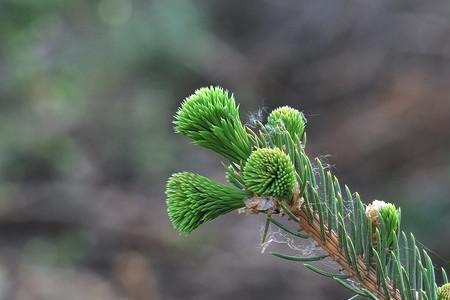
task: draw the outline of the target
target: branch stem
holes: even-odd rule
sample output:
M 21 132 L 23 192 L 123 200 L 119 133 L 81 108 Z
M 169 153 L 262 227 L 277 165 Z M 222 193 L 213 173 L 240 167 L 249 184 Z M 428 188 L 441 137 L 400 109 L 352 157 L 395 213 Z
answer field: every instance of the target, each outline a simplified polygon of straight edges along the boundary
M 308 218 L 307 209 L 304 205 L 300 207 L 294 204 L 300 202 L 293 200 L 294 205 L 288 207 L 289 211 L 299 219 L 298 223 L 301 230 L 310 235 L 310 236 L 321 248 L 327 252 L 330 257 L 341 266 L 344 271 L 350 275 L 352 279 L 360 284 L 360 288 L 365 289 L 377 296 L 378 299 L 383 300 L 389 300 L 384 294 L 381 287 L 378 287 L 377 282 L 377 278 L 375 266 L 371 266 L 368 270 L 362 257 L 357 257 L 357 263 L 361 271 L 361 278 L 358 278 L 357 272 L 353 269 L 351 263 L 347 261 L 344 252 L 339 246 L 339 241 L 336 233 L 332 230 L 328 230 L 326 225 L 325 232 L 326 237 L 324 242 L 321 236 L 319 216 L 315 214 L 311 222 Z M 389 294 L 391 300 L 402 300 L 398 290 L 393 288 L 393 286 L 389 279 L 386 284 Z

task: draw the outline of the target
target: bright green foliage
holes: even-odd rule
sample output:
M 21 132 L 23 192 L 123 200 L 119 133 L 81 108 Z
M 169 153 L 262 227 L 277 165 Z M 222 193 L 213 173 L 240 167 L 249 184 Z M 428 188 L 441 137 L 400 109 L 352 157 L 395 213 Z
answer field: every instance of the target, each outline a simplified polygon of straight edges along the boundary
M 450 283 L 446 283 L 448 284 L 445 284 L 439 288 L 438 289 L 438 300 L 450 300 Z
M 367 206 L 366 210 L 366 214 L 373 223 L 373 232 L 377 229 L 380 231 L 381 238 L 383 239 L 383 247 L 390 247 L 394 241 L 396 235 L 398 235 L 399 227 L 399 212 L 394 204 L 378 200 L 374 200 L 371 204 Z
M 299 138 L 303 135 L 305 128 L 305 120 L 303 114 L 297 110 L 291 107 L 287 106 L 283 106 L 276 109 L 272 111 L 268 117 L 268 124 L 272 126 L 283 126 L 290 135 L 294 138 L 296 134 Z
M 210 148 L 230 159 L 231 163 L 225 167 L 227 178 L 235 187 L 221 185 L 201 176 L 190 173 L 177 173 L 170 178 L 167 186 L 168 208 L 169 215 L 175 227 L 182 233 L 188 233 L 206 221 L 245 205 L 244 201 L 251 193 L 260 196 L 271 196 L 281 200 L 291 199 L 297 184 L 303 201 L 301 208 L 308 223 L 317 228 L 319 232 L 313 239 L 319 239 L 326 243 L 330 239 L 341 255 L 340 259 L 352 269 L 352 275 L 342 271 L 331 273 L 310 264 L 304 264 L 307 268 L 323 276 L 329 277 L 356 295 L 351 298 L 388 299 L 417 300 L 450 300 L 450 285 L 446 284 L 437 289 L 435 269 L 429 254 L 415 241 L 414 235 L 400 230 L 400 210 L 392 204 L 376 200 L 366 206 L 357 193 L 353 193 L 346 185 L 342 186 L 330 170 L 326 171 L 319 158 L 312 163 L 305 151 L 305 121 L 301 113 L 289 107 L 281 107 L 271 112 L 266 125 L 261 124 L 253 131 L 243 127 L 239 119 L 238 109 L 232 97 L 221 88 L 202 88 L 186 100 L 176 116 L 176 130 L 194 139 L 194 143 Z M 293 231 L 276 221 L 268 213 L 263 238 L 264 242 L 270 225 L 276 226 L 294 237 L 308 238 L 307 234 Z M 322 254 L 303 257 L 273 254 L 284 259 L 306 262 L 323 259 L 328 255 Z M 367 271 L 374 273 L 373 282 L 377 287 L 350 284 L 345 280 L 349 278 L 354 282 L 365 283 Z M 280 209 L 298 224 L 299 219 L 283 201 L 279 201 Z M 443 282 L 448 283 L 447 273 L 442 269 Z
M 244 200 L 249 196 L 246 192 L 233 187 L 220 184 L 197 174 L 186 172 L 174 173 L 168 180 L 166 192 L 168 212 L 170 218 L 175 228 L 182 233 L 189 233 L 203 223 L 234 210 L 244 206 Z
M 399 214 L 395 205 L 391 203 L 386 203 L 388 204 L 380 208 L 379 213 L 383 223 L 384 223 L 385 228 L 385 232 L 387 233 L 386 241 L 388 246 L 392 245 L 393 242 L 395 237 L 398 233 L 399 227 Z
M 246 187 L 251 191 L 261 196 L 272 196 L 284 199 L 291 199 L 296 181 L 296 177 L 294 167 L 288 155 L 278 148 L 261 148 L 256 150 L 251 154 L 244 167 L 244 179 Z
M 185 99 L 175 117 L 175 128 L 176 132 L 181 133 L 193 139 L 193 143 L 212 150 L 222 155 L 231 161 L 238 163 L 243 162 L 247 159 L 251 152 L 251 144 L 245 128 L 240 121 L 239 110 L 232 95 L 227 91 L 219 87 L 206 87 L 197 90 L 194 94 Z

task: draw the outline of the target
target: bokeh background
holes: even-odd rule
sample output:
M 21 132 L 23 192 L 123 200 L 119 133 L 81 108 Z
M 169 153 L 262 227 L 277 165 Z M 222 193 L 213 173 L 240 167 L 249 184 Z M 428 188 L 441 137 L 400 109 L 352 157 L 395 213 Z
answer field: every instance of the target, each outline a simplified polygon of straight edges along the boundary
M 166 215 L 164 190 L 167 177 L 174 171 L 191 170 L 224 182 L 221 158 L 208 151 L 191 145 L 188 139 L 173 134 L 172 117 L 182 99 L 201 86 L 220 85 L 232 91 L 240 104 L 243 121 L 285 104 L 303 110 L 308 119 L 309 154 L 324 158 L 341 180 L 363 196 L 366 203 L 376 198 L 392 201 L 402 206 L 404 226 L 431 250 L 437 267 L 449 265 L 450 253 L 450 3 L 446 1 L 332 1 L 320 0 L 250 1 L 100 0 L 91 1 L 31 0 L 1 0 L 0 5 L 0 299 L 127 299 L 134 300 L 191 299 L 347 299 L 349 294 L 332 282 L 306 271 L 299 265 L 279 260 L 262 251 L 259 243 L 263 217 L 232 214 L 223 217 L 198 230 L 189 237 L 180 237 L 172 228 Z

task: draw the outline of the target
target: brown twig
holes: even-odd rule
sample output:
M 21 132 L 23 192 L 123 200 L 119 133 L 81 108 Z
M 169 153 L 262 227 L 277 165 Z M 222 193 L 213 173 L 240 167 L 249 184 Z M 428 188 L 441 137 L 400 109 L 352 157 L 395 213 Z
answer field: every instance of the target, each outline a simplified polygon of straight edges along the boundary
M 375 266 L 371 266 L 368 270 L 366 265 L 361 257 L 357 257 L 357 263 L 361 272 L 361 278 L 358 277 L 355 271 L 347 260 L 342 250 L 339 246 L 337 234 L 333 231 L 329 231 L 325 225 L 325 240 L 322 239 L 321 235 L 319 218 L 317 214 L 313 217 L 312 221 L 309 221 L 306 207 L 302 204 L 304 200 L 297 195 L 293 197 L 292 205 L 288 207 L 293 214 L 299 218 L 299 222 L 300 230 L 306 233 L 337 263 L 341 266 L 343 270 L 351 276 L 353 280 L 359 283 L 361 288 L 364 288 L 376 296 L 381 300 L 388 300 L 377 283 L 377 279 Z M 391 300 L 402 300 L 398 290 L 393 288 L 392 282 L 388 281 L 386 284 Z

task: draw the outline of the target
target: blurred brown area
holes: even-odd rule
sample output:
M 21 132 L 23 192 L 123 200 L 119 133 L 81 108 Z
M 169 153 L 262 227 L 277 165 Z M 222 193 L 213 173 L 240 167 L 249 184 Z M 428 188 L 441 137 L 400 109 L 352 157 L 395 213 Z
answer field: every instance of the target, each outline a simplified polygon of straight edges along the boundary
M 187 299 L 344 299 L 350 295 L 333 283 L 307 271 L 299 265 L 278 260 L 259 250 L 262 217 L 225 216 L 200 229 L 187 238 L 179 236 L 171 226 L 165 211 L 165 180 L 174 171 L 191 170 L 224 182 L 221 157 L 189 144 L 188 140 L 173 133 L 171 120 L 180 102 L 197 88 L 208 85 L 221 85 L 235 93 L 244 122 L 262 106 L 267 111 L 281 105 L 290 105 L 304 111 L 308 119 L 308 145 L 311 156 L 322 156 L 342 181 L 360 193 L 367 203 L 375 198 L 392 201 L 402 207 L 404 228 L 415 232 L 417 238 L 432 250 L 436 265 L 449 267 L 450 251 L 450 110 L 450 5 L 447 1 L 243 1 L 187 1 L 101 0 L 97 1 L 27 0 L 2 0 L 0 4 L 0 299 L 130 299 L 134 300 Z

